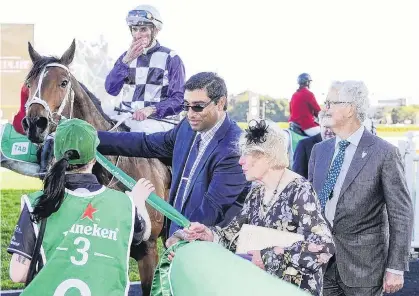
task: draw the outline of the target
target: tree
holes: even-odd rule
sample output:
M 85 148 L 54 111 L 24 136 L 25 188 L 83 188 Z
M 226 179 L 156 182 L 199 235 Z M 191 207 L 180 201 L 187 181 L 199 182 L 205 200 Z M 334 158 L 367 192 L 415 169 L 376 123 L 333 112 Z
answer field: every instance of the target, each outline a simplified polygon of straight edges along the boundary
M 261 101 L 261 108 L 264 101 L 265 105 L 265 117 L 275 122 L 280 122 L 287 121 L 289 116 L 289 104 L 288 100 L 283 98 L 278 99 L 269 96 L 259 95 L 260 103 Z M 246 91 L 235 96 L 230 97 L 228 110 L 230 117 L 234 120 L 238 122 L 243 122 L 247 120 L 247 114 L 249 106 L 249 102 L 250 92 Z

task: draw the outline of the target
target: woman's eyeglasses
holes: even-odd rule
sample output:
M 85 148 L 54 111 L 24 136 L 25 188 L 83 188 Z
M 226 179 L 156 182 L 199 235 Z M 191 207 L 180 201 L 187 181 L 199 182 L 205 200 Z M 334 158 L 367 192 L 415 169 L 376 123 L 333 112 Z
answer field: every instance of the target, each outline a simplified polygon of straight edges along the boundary
M 351 104 L 352 102 L 336 101 L 325 101 L 324 105 L 325 105 L 326 108 L 330 108 L 331 105 L 348 104 Z
M 199 112 L 198 113 L 203 111 L 212 101 L 212 100 L 204 104 L 198 104 L 194 105 L 182 104 L 182 109 L 185 111 L 189 111 L 189 107 L 190 108 L 195 112 Z

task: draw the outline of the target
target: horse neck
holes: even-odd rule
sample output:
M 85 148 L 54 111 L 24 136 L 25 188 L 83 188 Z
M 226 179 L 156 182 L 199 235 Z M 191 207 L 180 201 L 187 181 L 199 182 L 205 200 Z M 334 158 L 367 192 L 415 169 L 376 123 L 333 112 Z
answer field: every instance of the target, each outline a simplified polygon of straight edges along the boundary
M 84 91 L 79 84 L 79 87 L 81 91 L 79 94 L 75 92 L 74 104 L 73 117 L 85 120 L 94 126 L 98 130 L 108 130 L 112 127 L 110 123 L 104 118 L 85 91 Z

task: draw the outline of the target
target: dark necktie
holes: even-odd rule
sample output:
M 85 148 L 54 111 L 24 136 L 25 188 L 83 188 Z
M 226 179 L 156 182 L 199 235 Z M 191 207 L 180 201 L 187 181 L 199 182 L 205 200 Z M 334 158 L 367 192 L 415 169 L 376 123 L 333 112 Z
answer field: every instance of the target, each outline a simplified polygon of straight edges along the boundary
M 345 140 L 339 141 L 339 150 L 330 168 L 326 178 L 326 181 L 321 191 L 320 190 L 319 198 L 322 210 L 324 211 L 326 203 L 333 190 L 341 170 L 342 165 L 344 160 L 345 150 L 349 146 L 350 142 Z
M 198 134 L 195 139 L 194 143 L 191 147 L 187 161 L 180 182 L 174 204 L 175 208 L 179 211 L 182 212 L 184 204 L 185 196 L 185 189 L 186 191 L 188 180 L 193 176 L 190 176 L 191 171 L 194 164 L 198 155 L 200 142 L 201 142 L 201 136 L 202 135 Z

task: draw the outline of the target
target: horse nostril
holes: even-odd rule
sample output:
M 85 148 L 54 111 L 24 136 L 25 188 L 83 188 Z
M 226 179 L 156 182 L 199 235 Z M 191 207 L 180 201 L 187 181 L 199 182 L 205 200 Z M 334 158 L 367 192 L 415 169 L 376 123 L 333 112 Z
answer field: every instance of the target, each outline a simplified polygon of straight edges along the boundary
M 47 128 L 48 123 L 48 119 L 44 117 L 40 117 L 35 121 L 36 125 L 39 129 L 44 130 Z
M 29 127 L 29 119 L 26 117 L 24 117 L 21 123 L 24 131 L 26 131 L 24 132 L 28 131 Z

